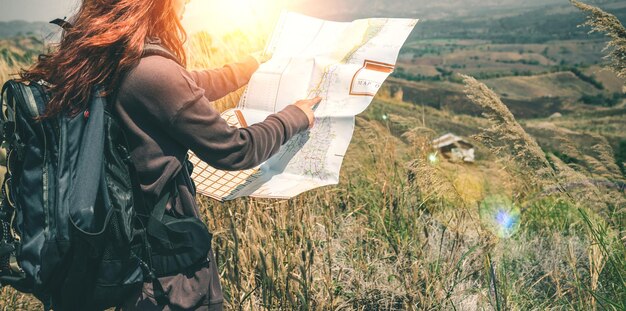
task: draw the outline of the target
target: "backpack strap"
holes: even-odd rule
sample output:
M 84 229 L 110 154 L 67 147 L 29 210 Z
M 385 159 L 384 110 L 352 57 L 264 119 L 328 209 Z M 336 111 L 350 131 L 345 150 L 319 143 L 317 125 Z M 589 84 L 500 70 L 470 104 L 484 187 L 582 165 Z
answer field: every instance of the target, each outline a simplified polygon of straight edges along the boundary
M 183 66 L 179 58 L 172 52 L 168 49 L 157 43 L 155 43 L 149 42 L 144 45 L 144 49 L 142 57 L 146 57 L 150 56 L 155 55 L 161 56 L 172 60 L 176 62 L 178 64 L 182 66 Z
M 181 240 L 180 237 L 186 233 L 182 232 L 176 232 L 171 230 L 166 226 L 162 222 L 166 209 L 167 204 L 171 198 L 178 196 L 176 179 L 166 184 L 148 220 L 148 224 L 146 228 L 146 233 L 158 240 L 160 244 L 170 248 L 179 246 L 185 239 Z M 158 304 L 164 306 L 169 305 L 169 296 L 163 288 L 161 283 L 155 273 L 152 262 L 152 245 L 146 241 L 146 250 L 148 262 L 147 267 L 147 281 L 152 283 L 154 297 Z M 188 244 L 183 246 L 189 247 Z
M 172 198 L 178 196 L 177 183 L 174 181 L 169 183 L 170 191 L 165 190 L 163 195 L 162 193 L 159 200 L 154 207 L 148 221 L 147 230 L 148 233 L 159 242 L 159 247 L 171 250 L 188 247 L 193 247 L 190 232 L 172 230 L 163 223 L 163 218 L 165 214 L 167 202 Z
M 148 234 L 159 242 L 160 245 L 170 249 L 175 249 L 181 247 L 193 247 L 186 242 L 190 241 L 189 233 L 174 231 L 167 227 L 163 222 L 167 204 L 171 198 L 178 195 L 177 183 L 174 176 L 174 180 L 166 184 L 156 203 L 152 205 L 152 210 L 150 214 L 150 206 L 145 203 L 149 202 L 143 197 L 143 193 L 138 193 L 141 206 L 148 217 L 148 222 L 144 232 Z M 158 304 L 164 306 L 169 304 L 169 297 L 163 288 L 153 268 L 151 256 L 152 252 L 152 244 L 145 240 L 147 263 L 140 260 L 145 274 L 147 276 L 146 281 L 151 282 L 153 286 L 154 297 Z M 156 42 L 149 42 L 144 45 L 142 57 L 157 55 L 174 61 L 181 66 L 183 66 L 181 62 L 177 56 L 169 50 Z M 139 184 L 138 175 L 134 166 L 131 161 L 128 161 L 131 177 L 138 186 Z
M 2 108 L 0 114 L 0 118 L 2 126 L 0 126 L 0 137 L 4 141 L 7 137 L 11 137 L 15 131 L 15 119 L 14 121 L 15 111 L 13 93 L 8 91 L 11 87 L 11 82 L 9 81 L 3 85 L 2 89 L 0 92 L 0 103 Z
M 165 225 L 161 221 L 166 209 L 167 203 L 171 197 L 176 195 L 176 182 L 170 182 L 164 188 L 166 190 L 169 184 L 171 191 L 164 190 L 161 195 L 150 216 L 148 221 L 148 225 L 146 229 L 147 233 L 161 241 L 167 240 L 167 233 Z M 147 250 L 148 266 L 150 270 L 148 274 L 149 279 L 145 281 L 152 282 L 154 298 L 159 305 L 165 306 L 169 304 L 169 295 L 164 290 L 161 283 L 155 273 L 152 263 L 152 252 L 150 243 L 146 241 Z
M 3 140 L 12 145 L 17 153 L 18 158 L 22 158 L 25 146 L 17 130 L 17 121 L 16 117 L 18 112 L 18 106 L 22 107 L 28 117 L 32 118 L 36 118 L 43 114 L 45 97 L 37 87 L 34 91 L 29 85 L 13 80 L 9 80 L 3 85 L 1 93 L 2 108 L 2 128 L 1 132 Z

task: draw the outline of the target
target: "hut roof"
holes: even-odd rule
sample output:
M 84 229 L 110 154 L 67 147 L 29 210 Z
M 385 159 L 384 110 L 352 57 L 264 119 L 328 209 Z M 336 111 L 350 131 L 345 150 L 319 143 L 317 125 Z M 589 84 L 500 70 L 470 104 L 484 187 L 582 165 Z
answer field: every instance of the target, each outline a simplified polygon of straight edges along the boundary
M 456 143 L 460 143 L 463 147 L 472 148 L 473 146 L 472 144 L 467 141 L 463 138 L 458 136 L 451 133 L 448 133 L 432 141 L 433 146 L 436 148 L 441 148 L 449 146 Z

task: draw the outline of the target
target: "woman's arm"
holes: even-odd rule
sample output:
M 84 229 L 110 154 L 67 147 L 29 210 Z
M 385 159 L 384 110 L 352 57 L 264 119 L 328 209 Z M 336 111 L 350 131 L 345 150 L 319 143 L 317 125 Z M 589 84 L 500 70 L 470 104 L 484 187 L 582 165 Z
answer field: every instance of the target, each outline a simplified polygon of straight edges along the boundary
M 307 117 L 297 106 L 291 105 L 276 114 L 271 115 L 263 122 L 252 125 L 247 128 L 239 129 L 228 125 L 212 107 L 205 98 L 200 98 L 198 101 L 180 110 L 170 124 L 171 133 L 184 145 L 193 151 L 202 160 L 219 169 L 228 170 L 240 170 L 252 168 L 267 160 L 278 151 L 280 147 L 296 134 L 308 128 L 309 122 Z
M 248 57 L 241 62 L 230 64 L 218 69 L 213 69 L 189 72 L 189 73 L 197 85 L 201 88 L 205 90 L 205 96 L 211 101 L 217 100 L 242 87 L 248 83 L 252 75 L 257 69 L 259 65 L 258 61 L 252 57 Z
M 278 151 L 281 145 L 298 133 L 307 129 L 310 123 L 309 116 L 300 108 L 291 104 L 283 110 L 270 116 L 263 122 L 241 129 L 229 126 L 205 96 L 205 90 L 197 85 L 189 72 L 172 61 L 161 57 L 149 57 L 143 59 L 133 72 L 129 74 L 121 91 L 130 105 L 136 105 L 132 110 L 142 113 L 143 117 L 151 119 L 171 137 L 184 146 L 192 150 L 199 158 L 218 169 L 231 170 L 240 170 L 254 167 L 266 160 Z

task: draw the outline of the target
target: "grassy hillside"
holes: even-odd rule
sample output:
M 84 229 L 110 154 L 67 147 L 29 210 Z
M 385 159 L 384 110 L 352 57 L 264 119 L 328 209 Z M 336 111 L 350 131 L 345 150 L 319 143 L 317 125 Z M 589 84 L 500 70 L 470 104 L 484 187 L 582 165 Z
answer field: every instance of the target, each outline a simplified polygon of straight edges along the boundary
M 14 77 L 20 68 L 26 68 L 35 61 L 38 55 L 42 53 L 44 44 L 43 42 L 35 37 L 20 37 L 22 36 L 8 39 L 0 39 L 0 81 L 5 82 L 9 77 Z
M 581 80 L 574 74 L 570 72 L 558 72 L 548 74 L 523 77 L 509 77 L 492 79 L 486 80 L 487 85 L 503 96 L 515 99 L 546 97 L 558 97 L 568 99 L 577 100 L 581 94 L 595 94 L 600 91 L 592 85 Z
M 52 31 L 57 29 L 58 27 L 50 24 L 46 22 L 36 22 L 14 21 L 0 21 L 0 39 L 11 38 L 21 36 L 33 36 L 39 38 L 43 38 L 49 35 Z

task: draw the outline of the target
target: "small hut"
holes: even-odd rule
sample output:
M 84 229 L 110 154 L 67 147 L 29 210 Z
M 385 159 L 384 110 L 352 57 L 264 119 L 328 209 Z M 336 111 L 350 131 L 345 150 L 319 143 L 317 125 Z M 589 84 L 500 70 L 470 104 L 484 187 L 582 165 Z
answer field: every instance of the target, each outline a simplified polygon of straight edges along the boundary
M 470 143 L 461 137 L 455 135 L 451 133 L 448 133 L 432 141 L 433 147 L 437 149 L 445 158 L 452 162 L 464 162 L 473 163 L 475 160 L 474 150 L 474 146 Z

